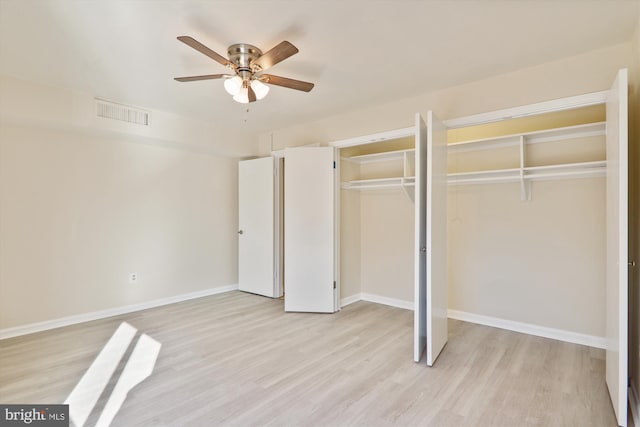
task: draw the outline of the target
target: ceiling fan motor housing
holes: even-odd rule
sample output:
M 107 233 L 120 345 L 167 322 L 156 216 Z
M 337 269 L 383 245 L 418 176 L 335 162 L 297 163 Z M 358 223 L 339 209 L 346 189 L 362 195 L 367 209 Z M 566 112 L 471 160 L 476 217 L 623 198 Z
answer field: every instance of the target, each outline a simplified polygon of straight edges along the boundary
M 244 79 L 242 80 L 250 80 L 254 72 L 259 71 L 258 69 L 252 69 L 251 62 L 263 55 L 260 49 L 252 45 L 244 43 L 230 45 L 227 52 L 230 61 L 236 65 L 238 75 Z

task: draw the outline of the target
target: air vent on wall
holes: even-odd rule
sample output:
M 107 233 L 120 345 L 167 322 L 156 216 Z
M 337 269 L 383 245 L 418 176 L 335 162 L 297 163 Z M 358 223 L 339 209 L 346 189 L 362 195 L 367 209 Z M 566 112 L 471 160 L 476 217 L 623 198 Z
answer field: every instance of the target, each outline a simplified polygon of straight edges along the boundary
M 149 126 L 149 119 L 150 113 L 141 109 L 122 104 L 116 103 L 95 97 L 96 103 L 96 108 L 97 116 L 99 117 L 132 123 L 145 126 Z

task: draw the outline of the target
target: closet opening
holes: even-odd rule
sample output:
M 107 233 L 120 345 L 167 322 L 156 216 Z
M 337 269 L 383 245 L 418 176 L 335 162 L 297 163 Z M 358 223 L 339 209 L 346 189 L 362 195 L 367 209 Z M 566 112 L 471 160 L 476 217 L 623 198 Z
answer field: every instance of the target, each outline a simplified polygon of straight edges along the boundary
M 449 247 L 450 299 L 449 317 L 605 349 L 605 379 L 619 425 L 626 425 L 628 383 L 628 264 L 628 133 L 627 70 L 620 70 L 610 90 L 448 120 Z

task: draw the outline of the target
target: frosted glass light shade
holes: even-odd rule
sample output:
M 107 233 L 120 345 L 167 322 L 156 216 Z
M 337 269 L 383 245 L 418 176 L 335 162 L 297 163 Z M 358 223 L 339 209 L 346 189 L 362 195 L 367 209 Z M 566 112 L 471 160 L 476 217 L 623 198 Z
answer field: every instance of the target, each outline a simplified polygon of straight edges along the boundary
M 237 94 L 233 96 L 233 99 L 237 102 L 245 104 L 249 102 L 248 95 L 248 89 L 246 88 L 241 88 Z
M 240 91 L 242 87 L 243 82 L 242 78 L 238 76 L 234 76 L 225 80 L 224 83 L 225 90 L 231 95 L 237 95 Z
M 269 87 L 258 80 L 253 80 L 251 83 L 251 87 L 256 95 L 256 99 L 259 100 L 263 99 L 268 93 L 270 88 Z

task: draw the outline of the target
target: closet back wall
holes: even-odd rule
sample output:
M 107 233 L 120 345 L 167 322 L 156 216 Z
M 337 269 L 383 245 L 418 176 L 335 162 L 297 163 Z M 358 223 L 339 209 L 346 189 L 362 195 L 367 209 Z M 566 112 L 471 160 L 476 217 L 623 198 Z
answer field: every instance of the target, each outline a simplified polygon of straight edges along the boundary
M 413 302 L 414 296 L 414 251 L 415 243 L 414 204 L 400 188 L 391 190 L 365 191 L 360 192 L 361 208 L 360 224 L 361 230 L 361 292 L 401 301 Z
M 605 178 L 591 178 L 574 180 L 541 181 L 533 183 L 533 193 L 531 201 L 521 201 L 519 183 L 458 186 L 449 188 L 449 297 L 450 309 L 601 337 L 605 335 L 605 265 L 606 255 Z

